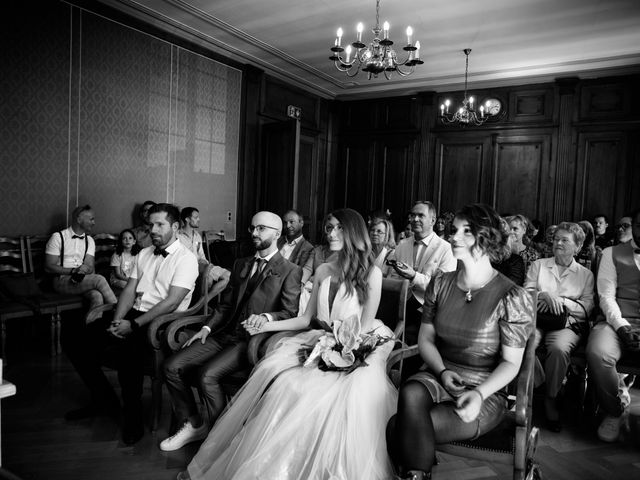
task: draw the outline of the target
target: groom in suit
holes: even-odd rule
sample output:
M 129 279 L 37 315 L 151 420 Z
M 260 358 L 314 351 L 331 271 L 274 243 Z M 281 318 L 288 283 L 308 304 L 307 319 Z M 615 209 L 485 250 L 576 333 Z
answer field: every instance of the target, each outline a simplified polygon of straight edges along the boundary
M 436 235 L 433 229 L 437 216 L 437 212 L 434 204 L 427 201 L 416 201 L 409 215 L 413 236 L 402 240 L 389 257 L 394 269 L 390 276 L 410 279 L 410 289 L 412 294 L 407 303 L 407 320 L 405 328 L 405 340 L 409 345 L 417 343 L 417 338 L 425 292 L 433 274 L 438 270 L 446 272 L 455 270 L 457 264 L 452 252 L 450 244 Z
M 209 414 L 209 419 L 212 425 L 225 407 L 225 395 L 220 384 L 222 378 L 247 367 L 247 349 L 249 336 L 241 324 L 248 320 L 257 325 L 267 322 L 296 317 L 298 310 L 302 271 L 298 266 L 284 259 L 278 250 L 277 241 L 282 229 L 282 222 L 279 216 L 265 211 L 255 214 L 249 229 L 257 252 L 254 256 L 236 260 L 229 284 L 209 321 L 185 345 L 183 349 L 165 361 L 165 373 L 167 385 L 178 421 L 184 423 L 177 433 L 161 442 L 159 447 L 164 451 L 173 451 L 188 443 L 203 439 L 208 433 L 208 425 L 201 419 L 191 388 L 191 379 L 198 379 Z

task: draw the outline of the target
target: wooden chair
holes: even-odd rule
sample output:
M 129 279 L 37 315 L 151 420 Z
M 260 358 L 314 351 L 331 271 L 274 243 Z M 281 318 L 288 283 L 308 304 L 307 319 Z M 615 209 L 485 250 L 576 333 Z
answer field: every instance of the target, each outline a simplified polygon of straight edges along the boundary
M 49 236 L 43 235 L 33 235 L 24 237 L 24 241 L 27 249 L 27 261 L 29 272 L 33 274 L 43 293 L 41 301 L 41 313 L 51 315 L 51 335 L 52 339 L 51 350 L 52 357 L 62 352 L 60 339 L 61 331 L 61 313 L 65 311 L 80 310 L 84 307 L 84 299 L 81 295 L 65 294 L 54 292 L 50 283 L 50 276 L 46 273 L 44 268 L 45 262 L 45 249 Z
M 230 278 L 230 272 L 223 270 L 218 280 L 208 284 L 207 279 L 211 279 L 210 270 L 217 267 L 209 265 L 199 275 L 190 306 L 187 310 L 160 315 L 151 322 L 148 329 L 147 336 L 149 343 L 149 362 L 145 364 L 145 374 L 150 375 L 152 387 L 152 431 L 157 430 L 161 413 L 162 395 L 163 364 L 168 347 L 166 340 L 167 336 L 166 329 L 174 322 L 178 322 L 185 317 L 190 318 L 202 312 L 203 316 L 209 316 L 210 301 L 218 296 L 226 287 Z M 91 310 L 86 317 L 87 323 L 93 322 L 98 315 L 115 309 L 115 305 L 102 305 Z
M 435 450 L 461 457 L 484 461 L 488 463 L 499 463 L 513 466 L 513 480 L 531 480 L 540 478 L 539 466 L 534 461 L 539 434 L 538 428 L 533 426 L 532 417 L 532 406 L 534 383 L 535 350 L 534 329 L 527 342 L 520 370 L 517 376 L 509 386 L 508 391 L 514 394 L 509 396 L 511 408 L 501 423 L 491 431 L 474 440 L 459 441 L 437 445 Z M 418 345 L 408 347 L 392 352 L 387 365 L 387 370 L 391 373 L 390 377 L 394 383 L 398 375 L 393 373 L 393 368 L 403 360 L 419 354 Z M 536 295 L 532 305 L 536 305 Z
M 0 275 L 7 276 L 14 274 L 22 274 L 26 273 L 26 258 L 23 240 L 21 237 L 14 238 L 10 237 L 0 237 L 0 271 Z M 7 363 L 7 357 L 6 340 L 7 336 L 6 327 L 6 322 L 12 319 L 33 317 L 34 311 L 30 306 L 16 301 L 8 295 L 4 295 L 0 290 L 0 357 L 4 358 L 5 366 Z

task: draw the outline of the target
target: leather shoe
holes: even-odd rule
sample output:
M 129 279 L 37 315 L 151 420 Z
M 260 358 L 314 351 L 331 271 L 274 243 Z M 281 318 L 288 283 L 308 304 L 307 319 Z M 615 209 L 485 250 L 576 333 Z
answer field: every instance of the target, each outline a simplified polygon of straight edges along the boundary
M 144 427 L 142 421 L 137 421 L 133 422 L 124 422 L 122 429 L 122 439 L 124 444 L 128 445 L 132 445 L 136 443 L 143 437 L 144 433 Z

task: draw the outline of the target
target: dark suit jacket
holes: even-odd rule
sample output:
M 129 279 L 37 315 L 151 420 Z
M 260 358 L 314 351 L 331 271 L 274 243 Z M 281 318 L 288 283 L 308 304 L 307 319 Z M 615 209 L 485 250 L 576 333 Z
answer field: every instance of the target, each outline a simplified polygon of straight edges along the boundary
M 223 333 L 228 334 L 239 339 L 246 338 L 246 332 L 239 324 L 253 314 L 269 313 L 274 321 L 290 318 L 297 316 L 300 296 L 302 269 L 285 259 L 277 252 L 265 266 L 258 280 L 256 287 L 246 301 L 242 302 L 246 289 L 254 257 L 249 257 L 236 260 L 233 267 L 229 284 L 223 293 L 222 298 L 207 325 L 215 332 L 221 329 Z
M 298 242 L 296 246 L 293 250 L 288 260 L 293 263 L 301 267 L 303 267 L 307 261 L 314 247 L 311 243 L 304 238 Z M 282 235 L 278 240 L 278 248 L 280 251 L 286 242 L 286 238 Z

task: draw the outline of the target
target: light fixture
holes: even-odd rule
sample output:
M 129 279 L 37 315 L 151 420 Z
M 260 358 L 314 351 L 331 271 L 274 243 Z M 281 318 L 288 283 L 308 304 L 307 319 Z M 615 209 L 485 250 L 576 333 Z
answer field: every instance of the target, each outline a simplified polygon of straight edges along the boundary
M 368 73 L 368 80 L 383 72 L 386 79 L 390 79 L 393 71 L 402 76 L 410 75 L 414 71 L 415 65 L 420 65 L 424 63 L 420 58 L 420 45 L 419 41 L 412 44 L 413 29 L 409 26 L 406 30 L 407 38 L 407 45 L 401 48 L 408 53 L 406 58 L 403 62 L 398 61 L 396 51 L 392 48 L 393 42 L 389 38 L 389 22 L 384 22 L 382 30 L 379 25 L 379 8 L 380 0 L 376 0 L 376 24 L 372 30 L 374 37 L 368 47 L 362 41 L 362 34 L 364 27 L 362 23 L 358 23 L 356 30 L 356 40 L 344 49 L 342 45 L 343 29 L 338 28 L 334 46 L 330 49 L 333 53 L 329 59 L 333 61 L 336 68 L 340 71 L 345 72 L 347 76 L 354 77 L 361 70 Z M 383 38 L 379 38 L 382 32 Z
M 475 108 L 476 101 L 473 96 L 467 96 L 468 73 L 469 55 L 471 51 L 470 47 L 463 50 L 466 57 L 466 61 L 464 87 L 464 97 L 461 106 L 451 114 L 450 111 L 451 101 L 447 98 L 444 103 L 440 105 L 440 118 L 443 123 L 448 124 L 452 124 L 456 123 L 464 126 L 469 125 L 482 125 L 492 115 L 497 113 L 494 104 L 489 101 L 486 102 L 486 105 L 480 105 L 477 112 Z

